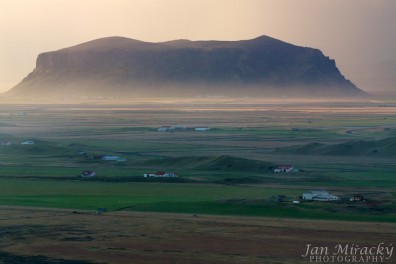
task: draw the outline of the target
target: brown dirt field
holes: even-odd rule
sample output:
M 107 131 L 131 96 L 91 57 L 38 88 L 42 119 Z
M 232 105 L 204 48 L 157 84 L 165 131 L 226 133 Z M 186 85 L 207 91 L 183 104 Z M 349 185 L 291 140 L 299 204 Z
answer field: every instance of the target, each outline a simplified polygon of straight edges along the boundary
M 341 222 L 265 218 L 236 217 L 130 212 L 111 212 L 97 215 L 93 212 L 15 207 L 0 207 L 0 263 L 171 263 L 222 263 L 226 264 L 237 263 L 310 263 L 307 259 L 301 257 L 308 244 L 333 247 L 337 244 L 363 244 L 367 246 L 374 246 L 382 242 L 389 245 L 396 242 L 396 224 L 385 223 Z M 11 260 L 22 256 L 25 261 L 18 262 Z M 388 263 L 395 263 L 395 256 Z M 39 256 L 44 259 L 34 261 Z M 7 262 L 4 259 L 8 255 Z

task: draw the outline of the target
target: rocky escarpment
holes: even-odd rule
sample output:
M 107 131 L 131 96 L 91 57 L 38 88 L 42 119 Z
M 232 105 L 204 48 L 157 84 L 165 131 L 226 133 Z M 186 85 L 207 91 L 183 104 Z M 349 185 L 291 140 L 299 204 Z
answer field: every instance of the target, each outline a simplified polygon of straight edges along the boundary
M 337 68 L 335 62 L 322 54 L 320 50 L 292 45 L 266 36 L 262 36 L 251 40 L 235 41 L 199 41 L 179 40 L 157 43 L 152 43 L 119 37 L 103 38 L 56 51 L 43 53 L 38 56 L 35 70 L 5 95 L 12 97 L 106 97 L 183 96 L 212 95 L 237 96 L 277 96 L 281 95 L 292 96 L 359 96 L 365 94 L 344 77 Z

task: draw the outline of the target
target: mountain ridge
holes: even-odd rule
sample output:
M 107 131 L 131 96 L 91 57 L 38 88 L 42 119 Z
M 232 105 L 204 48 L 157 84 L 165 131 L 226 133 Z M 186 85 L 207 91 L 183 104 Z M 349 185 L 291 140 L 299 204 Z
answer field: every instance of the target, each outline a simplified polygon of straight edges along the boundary
M 318 49 L 297 46 L 266 36 L 261 36 L 250 40 L 228 41 L 203 41 L 177 40 L 153 43 L 122 37 L 111 37 L 101 38 L 58 50 L 39 54 L 36 63 L 36 68 L 25 79 L 4 95 L 12 97 L 101 96 L 125 97 L 150 96 L 190 96 L 206 94 L 217 94 L 229 96 L 278 96 L 284 94 L 294 96 L 301 93 L 314 96 L 361 96 L 365 94 L 342 75 L 336 66 L 335 61 L 328 58 Z

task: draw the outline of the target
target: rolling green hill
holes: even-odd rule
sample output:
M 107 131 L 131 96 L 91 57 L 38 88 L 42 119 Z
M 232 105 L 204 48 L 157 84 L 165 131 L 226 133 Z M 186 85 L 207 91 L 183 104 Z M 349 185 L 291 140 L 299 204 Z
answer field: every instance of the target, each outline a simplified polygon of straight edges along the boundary
M 201 165 L 196 168 L 200 170 L 217 171 L 237 171 L 260 172 L 272 172 L 275 164 L 263 161 L 236 157 L 232 156 L 224 155 L 217 158 L 206 164 Z
M 202 171 L 227 171 L 238 172 L 242 171 L 257 172 L 272 172 L 273 168 L 275 164 L 263 161 L 258 160 L 248 159 L 238 157 L 226 155 L 216 157 L 210 156 L 182 157 L 167 157 L 155 159 L 149 159 L 143 162 L 136 163 L 135 166 L 148 167 L 153 167 L 153 166 L 165 168 L 171 168 L 176 169 L 185 168 Z
M 318 143 L 312 143 L 304 145 L 277 149 L 276 152 L 281 153 L 295 154 L 310 155 L 332 155 L 336 156 L 349 155 L 363 155 L 392 156 L 396 156 L 396 137 L 391 137 L 386 139 L 376 140 L 353 140 L 345 142 L 345 143 L 330 145 Z

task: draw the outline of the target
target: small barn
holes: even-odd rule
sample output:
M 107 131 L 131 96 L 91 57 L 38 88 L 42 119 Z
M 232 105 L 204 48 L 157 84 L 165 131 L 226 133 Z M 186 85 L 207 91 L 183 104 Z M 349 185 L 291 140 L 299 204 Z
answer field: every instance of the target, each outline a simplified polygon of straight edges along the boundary
M 118 156 L 109 155 L 105 155 L 100 159 L 108 161 L 116 161 L 120 159 L 120 157 Z
M 148 177 L 177 177 L 177 174 L 173 172 L 169 172 L 159 171 L 155 173 L 145 173 L 143 176 L 147 178 Z
M 102 155 L 102 160 L 118 161 L 127 161 L 127 159 L 125 158 L 123 158 L 119 156 L 108 155 L 104 155 L 103 157 Z
M 85 178 L 91 178 L 96 177 L 96 172 L 94 171 L 83 171 L 80 175 L 80 177 Z
M 166 132 L 172 130 L 170 129 L 174 129 L 170 126 L 162 126 L 156 129 L 158 130 L 156 131 L 161 132 Z
M 274 172 L 276 173 L 287 172 L 285 173 L 293 171 L 294 167 L 292 164 L 282 164 L 278 165 L 278 167 L 274 169 Z
M 356 195 L 358 194 L 354 195 L 350 198 L 350 201 L 363 201 L 364 199 L 365 198 L 361 195 Z
M 25 140 L 20 143 L 23 145 L 34 145 L 35 143 L 35 141 L 31 140 Z
M 208 127 L 195 127 L 194 130 L 197 131 L 207 131 L 211 129 Z

